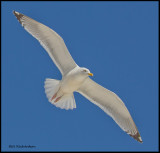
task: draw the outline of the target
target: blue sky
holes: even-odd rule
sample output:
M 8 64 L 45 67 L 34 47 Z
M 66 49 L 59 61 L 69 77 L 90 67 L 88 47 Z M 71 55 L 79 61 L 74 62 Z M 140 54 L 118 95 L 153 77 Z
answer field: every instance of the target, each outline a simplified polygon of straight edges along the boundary
M 2 150 L 5 151 L 101 151 L 158 151 L 158 2 L 2 2 L 2 51 L 1 55 L 2 63 L 2 102 L 1 106 L 2 114 Z M 64 40 L 72 56 L 79 66 L 89 68 L 94 75 L 93 80 L 119 95 L 126 105 L 132 116 L 138 128 L 144 142 L 140 144 L 121 130 L 115 122 L 99 108 L 77 93 L 75 93 L 75 97 L 77 108 L 69 111 L 59 109 L 49 103 L 44 92 L 44 82 L 45 78 L 61 79 L 61 74 L 48 55 L 38 42 L 20 26 L 12 12 L 14 10 L 20 12 L 48 26 L 57 32 Z M 9 145 L 31 145 L 36 147 L 32 149 L 20 148 L 9 148 Z

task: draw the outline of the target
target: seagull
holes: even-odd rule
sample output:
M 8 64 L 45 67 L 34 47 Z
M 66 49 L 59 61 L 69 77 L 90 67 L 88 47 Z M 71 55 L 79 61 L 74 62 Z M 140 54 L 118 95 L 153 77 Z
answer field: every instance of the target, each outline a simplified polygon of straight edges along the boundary
M 59 80 L 47 78 L 44 83 L 45 92 L 49 102 L 59 108 L 68 110 L 76 108 L 76 105 L 73 92 L 78 92 L 100 108 L 107 114 L 118 124 L 120 128 L 136 140 L 141 143 L 143 142 L 138 130 L 128 110 L 122 100 L 113 92 L 107 89 L 96 83 L 96 82 L 89 78 L 89 76 L 93 76 L 89 69 L 83 67 L 79 67 L 75 62 L 69 52 L 65 44 L 63 39 L 54 31 L 48 27 L 41 23 L 40 23 L 25 15 L 15 11 L 13 13 L 17 19 L 27 32 L 31 34 L 35 38 L 36 38 L 47 52 L 60 71 L 62 75 L 62 80 Z

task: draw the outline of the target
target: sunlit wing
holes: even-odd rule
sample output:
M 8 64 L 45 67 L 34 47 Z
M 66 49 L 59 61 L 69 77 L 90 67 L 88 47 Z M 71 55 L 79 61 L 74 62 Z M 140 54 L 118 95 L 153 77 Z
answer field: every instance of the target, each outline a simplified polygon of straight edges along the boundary
M 130 114 L 125 105 L 119 97 L 114 93 L 101 86 L 89 78 L 87 78 L 78 91 L 80 93 L 85 97 L 98 106 L 105 112 L 110 116 L 111 116 L 116 123 L 127 133 L 135 139 L 140 142 L 142 142 L 142 140 L 137 128 Z
M 59 69 L 63 76 L 64 75 L 68 73 L 68 72 L 77 66 L 70 54 L 62 38 L 54 31 L 48 27 L 22 14 L 15 11 L 13 11 L 14 14 L 18 20 L 24 28 L 27 31 L 40 42 L 40 44 L 44 47 L 51 58 L 56 65 Z

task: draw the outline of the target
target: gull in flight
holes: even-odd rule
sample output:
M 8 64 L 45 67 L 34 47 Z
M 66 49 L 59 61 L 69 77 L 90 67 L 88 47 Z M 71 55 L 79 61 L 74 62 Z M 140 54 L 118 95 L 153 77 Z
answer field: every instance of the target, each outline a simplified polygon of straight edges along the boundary
M 132 137 L 138 141 L 142 143 L 142 140 L 137 128 L 130 114 L 125 105 L 119 97 L 114 93 L 110 91 L 95 82 L 88 77 L 94 75 L 87 68 L 79 67 L 75 62 L 71 56 L 62 38 L 54 31 L 48 27 L 20 13 L 13 11 L 13 13 L 17 19 L 27 32 L 37 39 L 47 52 L 60 71 L 62 75 L 62 80 L 58 80 L 52 79 L 47 78 L 44 85 L 45 91 L 48 101 L 57 107 L 68 110 L 68 109 L 72 109 L 76 108 L 76 105 L 73 92 L 78 92 L 88 99 L 93 103 L 99 107 L 113 119 L 120 127 L 123 130 Z

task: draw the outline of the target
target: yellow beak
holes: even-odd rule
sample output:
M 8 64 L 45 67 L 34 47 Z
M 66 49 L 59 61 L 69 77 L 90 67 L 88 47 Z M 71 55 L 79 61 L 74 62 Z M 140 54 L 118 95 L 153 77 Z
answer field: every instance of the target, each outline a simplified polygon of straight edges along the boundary
M 89 76 L 93 76 L 93 74 L 92 73 L 88 73 Z

